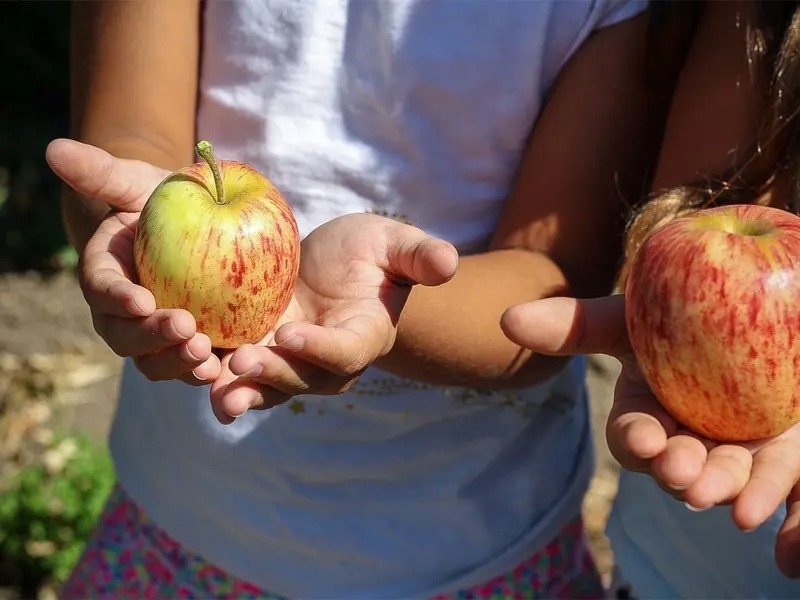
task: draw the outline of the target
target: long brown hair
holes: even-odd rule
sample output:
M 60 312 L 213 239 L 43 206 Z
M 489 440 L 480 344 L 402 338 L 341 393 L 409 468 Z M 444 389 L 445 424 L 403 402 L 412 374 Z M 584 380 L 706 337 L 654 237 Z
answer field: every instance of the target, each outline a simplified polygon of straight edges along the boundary
M 755 140 L 739 155 L 743 158 L 725 173 L 680 187 L 657 191 L 634 210 L 626 229 L 624 245 L 624 261 L 618 277 L 617 288 L 624 289 L 630 262 L 649 234 L 657 227 L 677 217 L 699 209 L 717 205 L 744 203 L 766 204 L 771 201 L 770 195 L 763 193 L 778 181 L 782 182 L 782 208 L 797 213 L 800 208 L 800 53 L 800 1 L 761 0 L 753 3 L 753 11 L 741 17 L 747 24 L 747 49 L 752 84 L 766 96 L 765 111 Z M 652 2 L 650 9 L 650 64 L 654 65 L 663 60 L 675 61 L 684 59 L 706 3 L 681 0 Z M 675 82 L 662 82 L 665 87 Z

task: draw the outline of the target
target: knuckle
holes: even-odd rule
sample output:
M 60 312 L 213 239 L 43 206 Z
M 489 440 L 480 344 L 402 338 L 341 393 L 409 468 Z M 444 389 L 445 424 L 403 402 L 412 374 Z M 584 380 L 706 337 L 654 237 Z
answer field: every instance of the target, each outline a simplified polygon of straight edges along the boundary
M 95 186 L 88 190 L 88 195 L 92 197 L 104 197 L 104 192 L 108 189 L 114 173 L 114 162 L 111 160 L 106 160 L 99 164 L 102 170 L 102 173 Z
M 745 467 L 749 468 L 752 463 L 752 455 L 744 449 L 731 446 L 724 448 L 717 448 L 714 454 L 725 462 L 733 465 L 736 467 Z
M 348 356 L 339 366 L 339 374 L 348 378 L 360 376 L 368 366 L 369 360 L 366 350 L 362 349 Z
M 82 288 L 85 294 L 93 294 L 98 292 L 102 287 L 103 274 L 102 271 L 94 270 L 83 272 L 82 283 Z
M 272 388 L 262 387 L 260 390 L 261 402 L 250 407 L 250 410 L 266 410 L 287 402 L 293 398 L 294 394 L 283 392 Z

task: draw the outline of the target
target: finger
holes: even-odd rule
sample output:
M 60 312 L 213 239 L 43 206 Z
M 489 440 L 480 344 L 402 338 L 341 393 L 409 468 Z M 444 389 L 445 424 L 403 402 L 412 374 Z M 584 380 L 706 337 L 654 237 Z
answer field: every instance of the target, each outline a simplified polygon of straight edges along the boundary
M 93 314 L 94 328 L 114 352 L 123 357 L 136 357 L 154 353 L 166 348 L 179 344 L 193 338 L 196 332 L 196 323 L 190 312 L 180 309 L 159 309 L 148 317 L 141 319 L 128 319 L 110 316 Z
M 214 370 L 214 359 L 218 360 L 212 353 L 211 343 L 209 337 L 203 334 L 198 334 L 190 339 L 176 346 L 158 352 L 137 357 L 134 361 L 141 372 L 152 381 L 162 381 L 182 378 L 185 382 L 197 385 L 205 384 L 198 378 L 192 375 L 192 371 L 203 367 L 201 372 L 205 375 L 212 375 Z
M 795 484 L 800 478 L 800 458 L 798 429 L 795 428 L 785 435 L 764 446 L 754 455 L 751 475 L 749 481 L 736 499 L 733 506 L 733 518 L 738 527 L 746 531 L 755 529 L 770 517 L 787 497 Z
M 686 490 L 701 477 L 708 454 L 706 447 L 702 442 L 692 435 L 675 435 L 668 438 L 665 449 L 652 459 L 651 466 L 651 474 L 662 482 L 665 487 L 675 490 Z
M 210 400 L 213 413 L 220 423 L 229 424 L 250 409 L 263 409 L 270 408 L 288 400 L 291 396 L 253 379 L 240 377 L 231 371 L 230 364 L 234 353 L 229 353 L 223 357 L 221 364 L 222 371 L 218 378 L 212 383 L 210 394 Z
M 137 285 L 125 277 L 116 269 L 102 267 L 91 271 L 81 286 L 85 300 L 93 312 L 123 318 L 151 316 L 156 309 L 156 302 L 152 293 L 147 289 Z
M 677 432 L 677 424 L 661 405 L 650 395 L 641 395 L 625 396 L 618 393 L 610 412 L 606 428 L 606 433 L 609 450 L 622 467 L 634 471 L 647 471 L 650 467 L 650 461 L 666 449 L 668 437 Z
M 206 385 L 213 382 L 220 376 L 222 371 L 220 359 L 214 354 L 213 349 L 207 360 L 197 367 L 192 370 L 191 377 L 187 377 L 193 385 Z
M 458 266 L 458 253 L 452 245 L 440 239 L 431 237 L 418 228 L 390 220 L 387 224 L 387 244 L 383 260 L 378 260 L 378 266 L 397 278 L 426 286 L 435 286 L 443 284 L 454 276 Z
M 212 411 L 215 417 L 221 424 L 226 425 L 234 422 L 236 417 L 228 414 L 222 409 L 220 403 L 217 398 L 225 393 L 228 387 L 237 377 L 229 370 L 229 363 L 232 353 L 228 352 L 223 352 L 220 356 L 221 371 L 218 377 L 212 383 L 210 387 L 209 396 Z
M 386 340 L 393 340 L 393 335 L 389 325 L 381 320 L 369 315 L 359 315 L 345 320 L 332 327 L 324 327 L 309 323 L 294 322 L 285 324 L 276 331 L 274 341 L 278 346 L 290 352 L 296 357 L 343 377 L 352 377 L 358 375 L 375 360 L 387 352 L 391 347 Z
M 357 377 L 353 375 L 339 375 L 285 352 L 279 347 L 270 347 L 254 345 L 245 345 L 233 352 L 227 364 L 227 369 L 241 380 L 257 384 L 251 388 L 257 391 L 253 393 L 246 387 L 241 389 L 231 388 L 217 399 L 227 413 L 238 415 L 248 408 L 260 408 L 272 406 L 298 394 L 310 393 L 319 394 L 337 394 L 346 390 Z M 270 388 L 270 398 L 265 398 L 258 386 Z
M 80 194 L 103 201 L 116 210 L 130 212 L 140 211 L 149 195 L 160 180 L 169 173 L 145 162 L 125 159 L 119 159 L 96 147 L 69 139 L 57 139 L 50 142 L 46 150 L 46 160 L 53 171 L 68 185 Z
M 221 382 L 212 389 L 212 402 L 216 412 L 236 418 L 248 410 L 270 408 L 287 401 L 293 396 L 304 393 L 325 394 L 338 394 L 349 388 L 356 376 L 341 376 L 292 355 L 288 355 L 279 347 L 269 347 L 253 345 L 245 345 L 233 352 L 226 363 L 226 372 Z
M 257 383 L 253 380 L 235 379 L 212 393 L 211 400 L 213 412 L 223 424 L 242 415 L 249 410 L 263 410 L 275 407 L 288 401 L 292 396 L 269 386 Z
M 794 579 L 800 578 L 800 483 L 794 485 L 786 501 L 786 516 L 777 536 L 775 551 L 776 563 L 783 574 L 788 577 Z
M 284 356 L 279 348 L 247 344 L 237 349 L 231 354 L 227 367 L 233 375 L 253 381 L 257 384 L 270 386 L 288 394 L 297 394 L 306 392 L 316 383 L 314 392 L 318 392 L 323 379 L 330 380 L 332 375 L 313 365 L 289 356 Z
M 80 284 L 85 299 L 94 312 L 123 317 L 138 317 L 150 315 L 156 308 L 155 298 L 149 290 L 135 284 L 131 280 L 130 265 L 123 264 L 122 259 L 110 250 L 123 244 L 117 243 L 121 236 L 127 236 L 125 249 L 115 248 L 119 252 L 130 254 L 132 260 L 132 234 L 121 221 L 110 219 L 103 222 L 87 244 L 80 262 Z
M 753 464 L 753 456 L 747 449 L 737 445 L 729 444 L 724 444 L 715 447 L 710 450 L 701 475 L 685 491 L 684 498 L 688 506 L 697 510 L 703 510 L 716 505 L 726 504 L 736 498 L 748 482 Z
M 542 354 L 557 355 L 572 355 L 600 353 L 622 358 L 628 356 L 631 351 L 626 329 L 624 295 L 615 295 L 596 299 L 584 300 L 561 297 L 548 298 L 515 306 L 506 310 L 501 319 L 501 326 L 506 336 L 519 345 Z

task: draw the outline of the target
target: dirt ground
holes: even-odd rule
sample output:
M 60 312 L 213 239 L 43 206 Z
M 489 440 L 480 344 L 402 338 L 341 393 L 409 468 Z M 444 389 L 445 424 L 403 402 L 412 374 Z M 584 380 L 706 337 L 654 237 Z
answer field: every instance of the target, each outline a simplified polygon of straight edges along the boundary
M 37 274 L 0 276 L 0 466 L 19 452 L 24 437 L 34 435 L 44 425 L 51 429 L 66 427 L 74 431 L 86 432 L 104 442 L 114 407 L 121 360 L 107 349 L 93 330 L 89 313 L 73 277 L 65 274 L 44 278 Z M 616 490 L 616 467 L 606 448 L 603 433 L 613 382 L 618 372 L 617 362 L 606 357 L 591 357 L 589 383 L 592 398 L 598 468 L 585 504 L 585 517 L 593 549 L 601 570 L 607 578 L 613 561 L 603 532 L 605 521 Z M 20 378 L 25 373 L 25 385 L 20 385 Z M 32 385 L 27 378 L 32 372 Z

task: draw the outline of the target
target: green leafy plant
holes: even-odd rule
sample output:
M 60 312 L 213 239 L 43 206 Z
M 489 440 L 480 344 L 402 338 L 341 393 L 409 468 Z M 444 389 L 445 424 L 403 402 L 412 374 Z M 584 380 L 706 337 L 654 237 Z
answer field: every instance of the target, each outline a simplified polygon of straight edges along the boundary
M 58 584 L 64 581 L 77 561 L 88 537 L 100 514 L 104 502 L 114 483 L 114 470 L 108 451 L 84 436 L 60 438 L 43 453 L 41 462 L 23 468 L 12 477 L 9 484 L 0 494 L 0 572 L 6 584 L 16 589 L 23 598 L 34 597 L 44 583 Z

